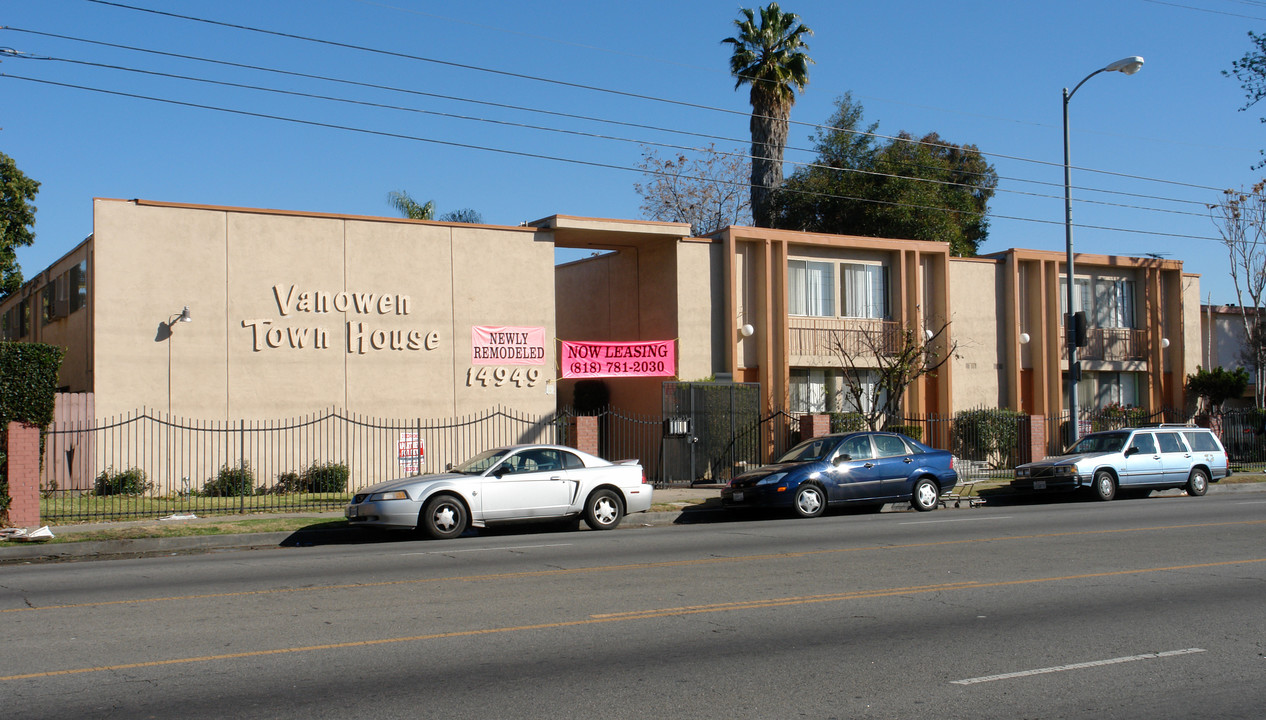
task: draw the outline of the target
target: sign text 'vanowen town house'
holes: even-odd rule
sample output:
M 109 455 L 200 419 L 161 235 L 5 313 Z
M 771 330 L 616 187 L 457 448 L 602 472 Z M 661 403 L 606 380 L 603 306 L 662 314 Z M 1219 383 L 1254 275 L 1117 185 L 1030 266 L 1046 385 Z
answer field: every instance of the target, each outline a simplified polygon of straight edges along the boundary
M 299 290 L 295 285 L 273 285 L 273 293 L 281 319 L 271 318 L 243 319 L 242 326 L 252 332 L 252 347 L 255 352 L 279 348 L 324 350 L 330 348 L 330 333 L 327 325 L 293 322 L 292 314 L 301 316 L 340 313 L 378 317 L 410 315 L 411 299 L 406 294 L 340 291 L 336 292 Z M 357 320 L 347 320 L 346 325 L 346 346 L 348 354 L 364 354 L 376 351 L 402 351 L 435 350 L 439 344 L 439 335 L 436 331 L 427 332 L 417 329 L 384 327 Z

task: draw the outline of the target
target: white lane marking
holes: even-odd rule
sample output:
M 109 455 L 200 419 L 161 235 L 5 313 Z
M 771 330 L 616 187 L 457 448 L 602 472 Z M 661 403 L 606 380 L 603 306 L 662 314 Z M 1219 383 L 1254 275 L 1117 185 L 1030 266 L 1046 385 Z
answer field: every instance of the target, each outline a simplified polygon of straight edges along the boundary
M 966 685 L 1052 673 L 1116 664 L 1207 652 L 1199 647 L 1186 649 L 1144 654 L 1037 669 L 951 681 L 952 684 Z
M 479 548 L 452 550 L 422 552 L 402 553 L 402 555 L 444 555 L 461 553 L 525 549 L 559 547 L 566 547 L 574 545 L 570 543 L 562 543 L 560 544 L 547 544 L 523 546 L 515 546 L 484 548 Z
M 990 517 L 980 517 L 960 518 L 939 520 L 909 521 L 898 523 L 901 525 L 929 524 L 957 522 L 970 522 L 986 520 L 992 520 L 1011 519 L 1013 516 L 992 516 Z
M 1266 504 L 1266 501 L 1243 501 L 1235 504 L 1243 505 L 1248 504 Z

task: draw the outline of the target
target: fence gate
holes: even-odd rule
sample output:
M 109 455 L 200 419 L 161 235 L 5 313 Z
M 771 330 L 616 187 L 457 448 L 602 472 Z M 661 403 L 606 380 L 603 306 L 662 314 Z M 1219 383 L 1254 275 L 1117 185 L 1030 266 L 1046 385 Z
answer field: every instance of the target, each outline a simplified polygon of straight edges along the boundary
M 665 482 L 702 480 L 716 482 L 728 480 L 735 467 L 761 463 L 760 413 L 761 400 L 759 383 L 687 383 L 671 381 L 663 383 L 663 441 L 661 445 L 661 466 Z

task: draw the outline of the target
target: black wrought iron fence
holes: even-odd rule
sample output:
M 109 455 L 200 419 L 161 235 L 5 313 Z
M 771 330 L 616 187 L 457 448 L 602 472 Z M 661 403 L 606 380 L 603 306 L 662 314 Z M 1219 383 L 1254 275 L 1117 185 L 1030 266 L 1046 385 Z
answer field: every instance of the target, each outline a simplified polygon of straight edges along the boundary
M 421 472 L 437 472 L 486 448 L 509 444 L 557 441 L 558 429 L 555 416 L 537 417 L 497 408 L 483 413 L 444 420 L 389 420 L 331 410 L 288 421 L 189 421 L 144 411 L 111 420 L 56 423 L 46 432 L 44 462 L 41 470 L 42 518 L 49 523 L 113 518 L 276 511 L 328 510 L 345 505 L 352 491 L 385 480 Z

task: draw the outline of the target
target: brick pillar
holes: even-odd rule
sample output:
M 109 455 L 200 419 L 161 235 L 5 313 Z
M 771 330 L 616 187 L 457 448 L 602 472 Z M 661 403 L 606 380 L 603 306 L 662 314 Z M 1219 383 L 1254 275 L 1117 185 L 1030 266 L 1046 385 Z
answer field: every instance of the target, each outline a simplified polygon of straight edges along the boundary
M 803 441 L 811 438 L 829 434 L 830 430 L 830 416 L 823 414 L 808 414 L 800 416 L 799 425 L 799 440 Z
M 1041 460 L 1047 456 L 1047 418 L 1039 415 L 1029 415 L 1029 440 L 1027 448 L 1029 457 L 1026 462 Z
M 599 454 L 598 418 L 593 416 L 579 416 L 570 418 L 568 432 L 568 439 L 571 446 L 581 451 L 595 455 Z
M 36 527 L 40 525 L 39 458 L 39 427 L 25 423 L 11 422 L 7 428 L 7 477 L 11 501 L 8 511 L 9 524 L 18 527 Z

